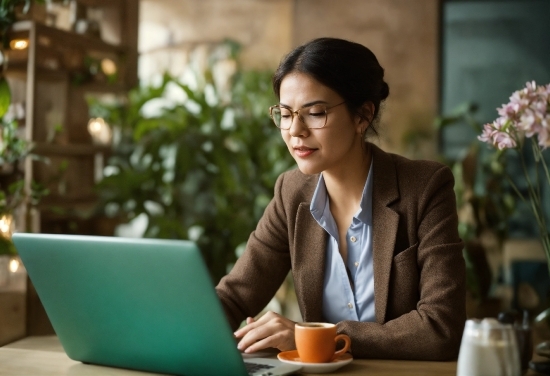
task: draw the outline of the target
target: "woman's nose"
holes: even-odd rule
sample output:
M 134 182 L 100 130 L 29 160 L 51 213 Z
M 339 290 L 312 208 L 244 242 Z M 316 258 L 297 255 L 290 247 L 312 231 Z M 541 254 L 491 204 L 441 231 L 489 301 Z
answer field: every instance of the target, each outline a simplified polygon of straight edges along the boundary
M 309 128 L 308 128 L 303 120 L 302 116 L 296 112 L 295 116 L 293 116 L 291 125 L 289 129 L 289 134 L 293 137 L 304 137 L 308 135 L 309 133 Z

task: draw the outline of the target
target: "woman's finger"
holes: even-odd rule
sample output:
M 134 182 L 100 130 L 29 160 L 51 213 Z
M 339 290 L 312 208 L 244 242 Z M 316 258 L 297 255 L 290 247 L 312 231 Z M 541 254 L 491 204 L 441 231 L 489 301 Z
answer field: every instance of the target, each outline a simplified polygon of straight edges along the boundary
M 246 325 L 234 332 L 235 339 L 236 338 L 241 338 L 247 334 L 250 330 L 254 329 L 257 325 L 255 320 L 251 317 L 247 317 L 246 321 Z
M 234 332 L 234 336 L 237 338 L 241 338 L 245 336 L 250 330 L 257 328 L 257 327 L 266 323 L 272 318 L 281 317 L 281 316 L 271 311 L 269 311 L 263 315 L 257 320 L 251 317 L 247 317 L 246 321 L 246 325 Z
M 247 333 L 241 332 L 242 338 L 237 347 L 242 351 L 252 352 L 270 347 L 277 348 L 281 350 L 287 350 L 295 348 L 294 341 L 294 322 L 286 318 L 274 313 L 270 313 L 263 316 L 252 325 L 247 325 Z

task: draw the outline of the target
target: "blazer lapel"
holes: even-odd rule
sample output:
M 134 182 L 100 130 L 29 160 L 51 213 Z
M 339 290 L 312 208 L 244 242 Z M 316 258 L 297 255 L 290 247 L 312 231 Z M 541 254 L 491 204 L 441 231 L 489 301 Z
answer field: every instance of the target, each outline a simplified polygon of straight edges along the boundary
M 385 321 L 385 317 L 387 309 L 390 277 L 393 256 L 399 221 L 399 215 L 387 206 L 400 197 L 397 186 L 395 166 L 390 155 L 384 152 L 376 146 L 371 144 L 373 160 L 373 192 L 372 205 L 373 227 L 373 262 L 376 321 L 382 325 Z
M 303 201 L 299 206 L 296 219 L 297 227 L 296 225 L 292 256 L 292 267 L 296 292 L 301 311 L 304 321 L 323 321 L 322 304 L 322 300 L 324 281 L 325 261 L 326 257 L 325 252 L 326 248 L 327 234 L 325 230 L 318 224 L 311 214 L 309 204 Z

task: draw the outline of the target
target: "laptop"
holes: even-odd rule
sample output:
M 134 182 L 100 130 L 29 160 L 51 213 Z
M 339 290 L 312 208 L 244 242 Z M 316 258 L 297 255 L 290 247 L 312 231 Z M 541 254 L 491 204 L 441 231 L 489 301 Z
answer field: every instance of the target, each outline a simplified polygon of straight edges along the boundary
M 242 358 L 199 250 L 193 242 L 186 241 L 67 235 L 14 233 L 12 239 L 56 333 L 66 353 L 71 359 L 85 363 L 177 375 L 283 375 L 298 371 L 300 367 L 274 359 L 258 358 Z

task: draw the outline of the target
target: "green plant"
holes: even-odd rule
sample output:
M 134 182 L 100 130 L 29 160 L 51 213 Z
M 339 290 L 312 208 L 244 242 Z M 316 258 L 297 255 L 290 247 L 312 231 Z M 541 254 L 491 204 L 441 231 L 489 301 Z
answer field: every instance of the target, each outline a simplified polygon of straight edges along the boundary
M 48 190 L 41 185 L 33 181 L 31 184 L 30 189 L 26 190 L 22 164 L 26 157 L 44 161 L 43 159 L 31 153 L 31 146 L 23 139 L 18 136 L 18 125 L 16 121 L 6 121 L 3 117 L 0 120 L 0 217 L 7 215 L 13 215 L 16 208 L 25 203 L 32 205 L 36 205 L 42 197 L 48 194 Z M 15 250 L 10 239 L 3 237 L 0 233 L 0 254 L 14 254 Z
M 525 88 L 514 92 L 510 98 L 510 102 L 497 109 L 500 116 L 494 122 L 486 124 L 478 138 L 502 152 L 508 150 L 514 150 L 521 163 L 522 174 L 521 179 L 526 186 L 526 194 L 522 193 L 518 184 L 514 183 L 512 176 L 507 176 L 509 182 L 516 193 L 523 201 L 529 204 L 538 227 L 540 240 L 544 249 L 547 261 L 547 266 L 550 273 L 550 233 L 547 223 L 548 213 L 545 213 L 542 191 L 543 185 L 550 186 L 550 173 L 544 152 L 549 146 L 548 124 L 550 120 L 550 84 L 537 86 L 533 80 L 527 83 Z M 530 168 L 523 152 L 530 143 L 534 166 Z
M 465 244 L 464 254 L 467 270 L 467 283 L 470 294 L 479 301 L 483 300 L 487 297 L 491 284 L 491 271 L 488 264 L 481 239 L 484 234 L 490 233 L 497 241 L 497 245 L 500 250 L 508 235 L 508 220 L 514 212 L 516 203 L 509 187 L 505 182 L 505 170 L 506 162 L 502 153 L 491 151 L 481 147 L 481 142 L 476 139 L 466 146 L 458 158 L 454 160 L 447 159 L 442 157 L 443 161 L 452 169 L 455 180 L 455 192 L 457 200 L 457 209 L 459 216 L 459 233 Z M 477 105 L 470 103 L 466 103 L 456 108 L 450 115 L 440 117 L 435 120 L 435 127 L 439 132 L 448 126 L 460 123 L 467 125 L 477 132 L 481 132 L 482 126 L 476 119 Z
M 197 242 L 215 281 L 226 274 L 228 265 L 234 262 L 271 198 L 276 177 L 294 165 L 276 127 L 272 125 L 267 112 L 268 107 L 276 101 L 270 86 L 271 72 L 239 71 L 234 75 L 229 93 L 224 93 L 217 89 L 211 71 L 207 70 L 204 75 L 197 75 L 197 85 L 184 84 L 166 74 L 159 86 L 146 86 L 130 91 L 127 102 L 108 105 L 95 101 L 90 102 L 91 117 L 103 116 L 108 123 L 120 126 L 122 136 L 115 153 L 108 163 L 107 174 L 97 187 L 106 214 L 120 217 L 126 221 L 145 214 L 148 222 L 144 237 L 191 239 Z M 180 103 L 172 103 L 165 98 L 168 91 L 179 91 L 186 99 Z M 152 115 L 147 115 L 147 109 L 157 103 L 165 104 Z M 223 99 L 230 93 L 230 101 Z
M 31 158 L 35 160 L 46 161 L 31 152 L 32 146 L 24 138 L 19 135 L 19 128 L 16 120 L 10 119 L 6 115 L 10 106 L 11 98 L 10 88 L 6 79 L 2 76 L 0 79 L 0 218 L 4 216 L 12 216 L 17 208 L 21 205 L 25 203 L 32 205 L 36 205 L 42 197 L 48 194 L 48 190 L 43 187 L 42 185 L 32 181 L 29 188 L 26 188 L 23 167 L 24 159 Z M 3 236 L 0 231 L 0 254 L 15 254 L 16 252 L 10 238 Z

